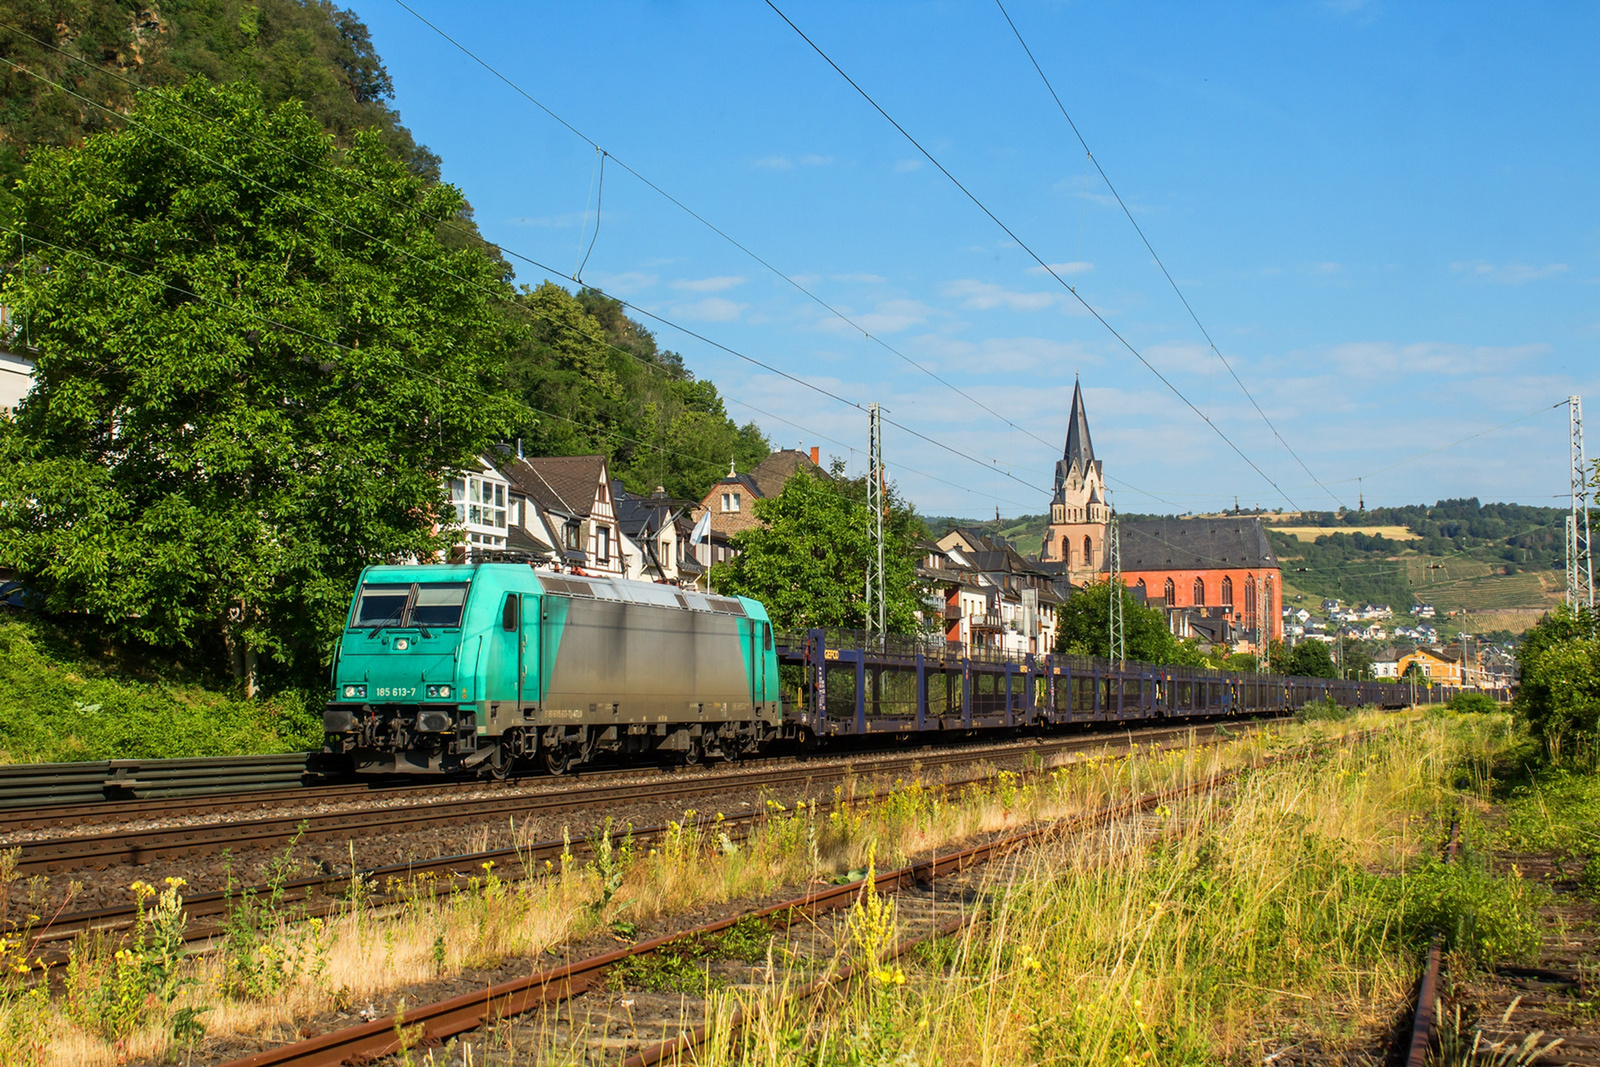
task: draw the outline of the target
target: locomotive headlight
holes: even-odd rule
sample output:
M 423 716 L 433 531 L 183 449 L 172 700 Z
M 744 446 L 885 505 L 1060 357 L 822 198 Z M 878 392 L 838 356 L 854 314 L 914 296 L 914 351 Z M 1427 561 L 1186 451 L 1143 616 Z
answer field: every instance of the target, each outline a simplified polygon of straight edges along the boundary
M 343 694 L 345 698 L 364 698 L 366 694 L 366 685 L 354 685 L 348 684 L 343 687 Z
M 447 685 L 428 685 L 426 688 L 426 694 L 428 698 L 449 698 L 451 691 L 451 686 Z
M 438 687 L 438 694 L 440 697 L 447 698 L 451 695 L 451 685 L 442 685 Z

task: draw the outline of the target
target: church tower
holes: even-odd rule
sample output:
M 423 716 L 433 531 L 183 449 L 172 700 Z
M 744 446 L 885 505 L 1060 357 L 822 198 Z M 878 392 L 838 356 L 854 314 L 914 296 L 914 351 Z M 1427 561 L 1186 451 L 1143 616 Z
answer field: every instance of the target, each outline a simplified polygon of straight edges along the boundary
M 1105 568 L 1105 542 L 1110 515 L 1101 461 L 1095 459 L 1080 385 L 1075 381 L 1064 453 L 1056 468 L 1054 492 L 1051 503 L 1050 523 L 1043 542 L 1040 559 L 1045 562 L 1064 562 L 1069 580 L 1076 583 L 1095 579 Z

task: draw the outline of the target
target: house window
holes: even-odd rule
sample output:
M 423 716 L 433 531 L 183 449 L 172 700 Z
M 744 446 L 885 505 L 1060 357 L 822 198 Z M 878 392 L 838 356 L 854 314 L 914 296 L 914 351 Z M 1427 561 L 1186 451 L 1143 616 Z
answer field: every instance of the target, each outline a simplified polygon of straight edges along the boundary
M 580 524 L 576 522 L 567 522 L 564 527 L 565 548 L 574 551 L 578 550 L 580 546 Z
M 1175 597 L 1175 585 L 1172 579 L 1165 580 L 1163 595 L 1167 605 L 1172 607 Z
M 1205 591 L 1202 578 L 1196 578 L 1193 584 L 1193 604 L 1197 606 L 1205 606 Z
M 596 554 L 597 562 L 604 563 L 609 562 L 610 542 L 610 531 L 608 527 L 598 526 L 596 530 Z
M 1232 607 L 1233 603 L 1233 584 L 1230 576 L 1225 576 L 1222 583 L 1222 604 L 1227 607 Z

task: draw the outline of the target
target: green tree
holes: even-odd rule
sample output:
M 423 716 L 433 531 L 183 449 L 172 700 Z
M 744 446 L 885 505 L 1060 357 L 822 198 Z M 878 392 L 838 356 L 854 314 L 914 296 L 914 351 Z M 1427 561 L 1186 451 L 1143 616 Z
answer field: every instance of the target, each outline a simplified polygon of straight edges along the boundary
M 1533 734 L 1541 740 L 1549 754 L 1558 759 L 1573 741 L 1592 745 L 1600 741 L 1600 639 L 1596 637 L 1595 616 L 1586 608 L 1573 609 L 1563 603 L 1524 633 L 1518 652 L 1520 683 L 1513 704 L 1514 713 L 1526 723 Z
M 1 218 L 9 267 L 0 294 L 37 354 L 35 387 L 0 440 L 0 558 L 56 612 L 86 613 L 117 638 L 189 649 L 198 661 L 224 653 L 242 675 L 261 652 L 280 679 L 304 682 L 319 676 L 363 564 L 432 553 L 444 544 L 435 522 L 451 518 L 440 473 L 464 465 L 493 440 L 516 432 L 519 410 L 498 391 L 510 335 L 491 294 L 507 288 L 497 265 L 478 250 L 445 248 L 430 221 L 462 207 L 459 190 L 421 179 L 385 150 L 377 134 L 357 134 L 343 151 L 297 103 L 268 109 L 254 87 L 196 82 L 144 95 L 135 126 L 89 138 L 79 149 L 36 149 Z
M 575 295 L 549 282 L 518 295 L 516 319 L 526 324 L 525 339 L 507 363 L 508 386 L 532 408 L 547 414 L 524 446 L 540 455 L 603 453 L 609 456 L 612 473 L 633 491 L 647 493 L 660 484 L 671 495 L 698 500 L 734 463 L 746 471 L 768 455 L 770 446 L 755 425 L 737 426 L 729 417 L 713 383 L 694 379 L 676 353 L 659 349 L 652 333 L 625 315 L 622 303 L 588 288 Z
M 1329 645 L 1325 642 L 1313 640 L 1301 640 L 1292 649 L 1289 656 L 1288 673 L 1297 676 L 1328 678 L 1337 678 L 1338 672 L 1332 657 Z
M 762 602 L 778 628 L 831 627 L 861 629 L 865 627 L 865 580 L 871 542 L 868 525 L 871 514 L 864 503 L 865 486 L 860 480 L 828 479 L 802 471 L 789 479 L 779 496 L 755 501 L 754 512 L 758 525 L 735 536 L 732 542 L 739 555 L 713 572 L 712 582 L 716 592 L 749 596 Z M 886 624 L 891 633 L 914 633 L 918 628 L 916 613 L 923 607 L 916 575 L 917 541 L 923 533 L 920 521 L 891 490 L 889 515 L 885 523 Z
M 1268 670 L 1271 674 L 1284 675 L 1291 673 L 1290 668 L 1291 661 L 1290 650 L 1281 639 L 1274 638 L 1269 641 L 1267 658 L 1268 662 Z
M 1057 611 L 1056 653 L 1109 657 L 1109 627 L 1111 588 L 1108 581 L 1093 581 L 1077 589 Z M 1194 645 L 1179 641 L 1170 631 L 1163 612 L 1139 603 L 1126 585 L 1119 585 L 1124 625 L 1124 636 L 1127 659 L 1150 663 L 1197 666 L 1203 665 L 1204 657 Z

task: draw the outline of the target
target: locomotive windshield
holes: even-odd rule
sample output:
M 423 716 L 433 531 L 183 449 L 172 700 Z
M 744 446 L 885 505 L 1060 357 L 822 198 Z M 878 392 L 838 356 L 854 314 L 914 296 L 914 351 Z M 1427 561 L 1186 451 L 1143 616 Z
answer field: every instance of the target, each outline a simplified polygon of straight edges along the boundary
M 468 589 L 467 583 L 431 583 L 418 585 L 409 620 L 409 625 L 446 628 L 459 626 Z
M 409 583 L 405 584 L 367 584 L 362 587 L 352 625 L 358 628 L 410 627 L 459 627 L 469 583 Z

